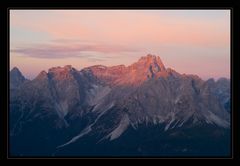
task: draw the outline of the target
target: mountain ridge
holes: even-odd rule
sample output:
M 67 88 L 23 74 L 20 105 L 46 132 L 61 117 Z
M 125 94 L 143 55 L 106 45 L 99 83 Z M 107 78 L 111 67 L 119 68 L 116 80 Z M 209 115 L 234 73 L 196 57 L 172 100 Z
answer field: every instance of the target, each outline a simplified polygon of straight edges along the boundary
M 175 70 L 171 68 L 165 68 L 165 66 L 162 61 L 160 57 L 152 54 L 148 54 L 145 56 L 141 56 L 138 60 L 138 61 L 131 64 L 127 66 L 123 64 L 119 65 L 111 66 L 98 65 L 88 66 L 90 67 L 85 67 L 80 70 L 78 70 L 70 65 L 66 65 L 62 67 L 58 66 L 49 68 L 47 72 L 52 71 L 59 69 L 61 70 L 64 69 L 71 69 L 79 71 L 90 70 L 91 68 L 96 69 L 104 70 L 111 69 L 121 69 L 134 68 L 131 66 L 136 66 L 133 64 L 138 64 L 140 62 L 145 60 L 145 63 L 147 60 L 150 64 L 149 59 L 153 61 L 153 60 L 157 59 L 158 63 L 164 71 L 173 72 L 177 73 L 176 70 Z M 220 77 L 217 79 L 209 78 L 206 80 L 205 81 L 213 79 L 213 81 L 217 82 L 217 81 L 221 80 L 225 80 L 229 81 L 231 79 L 224 77 Z M 184 73 L 180 75 L 183 75 L 188 76 L 199 77 L 201 79 L 198 75 L 194 74 L 186 74 Z M 10 69 L 10 72 L 15 70 L 17 69 L 21 74 L 24 78 L 25 78 L 17 67 L 13 67 L 11 71 Z M 40 72 L 35 78 L 42 72 L 44 71 L 44 70 Z M 180 74 L 179 72 L 178 74 Z
M 11 91 L 10 106 L 10 111 L 12 119 L 10 127 L 13 138 L 22 138 L 21 133 L 28 132 L 23 129 L 29 128 L 28 123 L 32 123 L 32 128 L 39 129 L 38 121 L 42 119 L 50 122 L 43 125 L 62 136 L 52 146 L 53 149 L 64 149 L 89 138 L 97 141 L 94 143 L 112 142 L 121 139 L 129 129 L 138 131 L 143 125 L 145 129 L 149 126 L 159 126 L 159 132 L 168 132 L 177 130 L 182 131 L 188 128 L 192 129 L 203 126 L 209 126 L 223 130 L 230 130 L 230 88 L 228 88 L 230 84 L 226 78 L 216 82 L 211 80 L 205 81 L 196 75 L 191 75 L 181 74 L 170 68 L 166 68 L 159 57 L 149 54 L 131 65 L 127 66 L 121 65 L 109 67 L 98 65 L 88 67 L 78 71 L 70 65 L 50 68 L 48 72 L 42 71 L 34 80 L 26 82 L 20 85 L 18 91 Z M 38 132 L 47 134 L 41 134 L 39 138 L 34 138 L 37 140 L 47 137 L 51 140 L 56 137 L 42 129 Z M 62 133 L 68 133 L 66 136 Z

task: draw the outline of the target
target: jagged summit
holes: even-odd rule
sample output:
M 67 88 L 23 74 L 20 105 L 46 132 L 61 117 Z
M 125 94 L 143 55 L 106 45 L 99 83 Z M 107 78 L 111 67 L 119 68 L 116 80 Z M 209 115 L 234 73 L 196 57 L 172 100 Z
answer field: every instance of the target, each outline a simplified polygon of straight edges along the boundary
M 159 56 L 151 55 L 153 54 L 149 54 L 146 56 L 144 56 L 139 59 L 136 63 L 134 63 L 128 67 L 129 76 L 124 80 L 126 81 L 134 84 L 138 84 L 149 79 L 153 78 L 157 78 L 163 76 L 167 76 L 168 74 L 166 69 Z
M 65 65 L 63 68 L 68 70 L 72 70 L 73 69 L 72 65 Z
M 43 70 L 44 71 L 41 71 L 35 79 L 40 80 L 38 79 L 43 79 L 47 78 L 47 72 Z
M 227 146 L 223 149 L 229 149 L 231 125 L 231 111 L 230 82 L 222 80 L 217 82 L 213 80 L 206 81 L 199 79 L 196 75 L 182 74 L 170 68 L 166 69 L 160 58 L 150 54 L 141 58 L 135 63 L 127 67 L 123 65 L 108 67 L 98 65 L 85 68 L 80 71 L 76 70 L 69 65 L 51 68 L 48 72 L 42 71 L 37 78 L 21 85 L 21 81 L 10 78 L 12 89 L 10 93 L 10 124 L 11 142 L 21 149 L 11 148 L 18 155 L 29 154 L 29 150 L 24 145 L 35 147 L 39 154 L 50 155 L 72 155 L 89 153 L 102 155 L 108 148 L 111 155 L 116 151 L 117 156 L 131 153 L 135 155 L 163 153 L 167 150 L 169 155 L 178 152 L 182 155 L 188 152 L 201 155 L 202 147 L 206 147 L 206 154 L 209 154 L 209 148 L 214 154 L 219 151 L 219 147 Z M 20 73 L 19 69 L 14 69 L 12 73 Z M 196 142 L 201 142 L 198 149 L 196 149 Z M 208 143 L 202 143 L 203 139 Z M 151 148 L 141 149 L 148 146 Z M 212 148 L 208 147 L 213 144 Z
M 49 78 L 53 79 L 52 78 L 59 80 L 63 80 L 67 78 L 68 79 L 72 79 L 73 77 L 73 73 L 75 73 L 78 71 L 70 65 L 66 65 L 63 67 L 58 67 L 60 66 L 51 68 L 48 70 L 48 74 Z
M 20 70 L 16 67 L 14 67 L 10 72 L 10 88 L 14 88 L 19 87 L 25 80 L 26 82 L 26 79 L 22 74 Z
M 11 71 L 12 72 L 20 72 L 20 71 L 17 67 L 13 67 Z
M 12 70 L 10 71 L 10 75 L 13 76 L 14 75 L 15 76 L 24 77 L 21 72 L 17 67 L 16 67 L 12 68 Z
M 230 79 L 222 77 L 218 79 L 217 82 L 229 82 L 230 80 Z
M 139 59 L 137 63 L 138 65 L 142 65 L 141 64 L 146 66 L 148 67 L 152 66 L 150 67 L 154 70 L 153 71 L 157 72 L 161 71 L 165 71 L 166 69 L 160 57 L 158 56 L 157 56 L 150 54 L 146 55 L 148 56 L 144 56 Z
M 65 71 L 76 70 L 70 65 L 66 65 L 63 67 L 59 67 L 61 66 L 55 67 L 53 67 L 48 70 L 48 72 L 54 72 L 61 71 Z
M 97 65 L 84 68 L 81 72 L 88 72 L 95 77 L 108 84 L 113 85 L 138 85 L 149 79 L 154 78 L 156 78 L 168 76 L 168 72 L 165 67 L 159 56 L 151 55 L 153 54 L 149 54 L 145 56 L 143 56 L 136 62 L 128 66 L 123 65 L 111 66 L 109 67 L 101 65 Z

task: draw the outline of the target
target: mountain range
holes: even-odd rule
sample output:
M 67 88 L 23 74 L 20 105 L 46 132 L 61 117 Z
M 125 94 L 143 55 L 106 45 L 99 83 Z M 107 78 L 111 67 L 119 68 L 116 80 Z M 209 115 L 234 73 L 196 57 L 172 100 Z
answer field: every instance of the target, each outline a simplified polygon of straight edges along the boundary
M 46 71 L 40 72 L 38 76 L 32 80 L 27 80 L 15 66 L 10 72 L 10 106 L 9 115 L 10 155 L 15 156 L 120 156 L 216 156 L 229 156 L 231 149 L 231 120 L 230 79 L 222 78 L 216 81 L 212 79 L 205 81 L 196 75 L 181 74 L 174 70 L 165 67 L 159 56 L 148 54 L 129 66 L 121 65 L 109 67 L 98 65 L 84 68 L 80 71 L 69 65 L 62 67 L 53 67 Z

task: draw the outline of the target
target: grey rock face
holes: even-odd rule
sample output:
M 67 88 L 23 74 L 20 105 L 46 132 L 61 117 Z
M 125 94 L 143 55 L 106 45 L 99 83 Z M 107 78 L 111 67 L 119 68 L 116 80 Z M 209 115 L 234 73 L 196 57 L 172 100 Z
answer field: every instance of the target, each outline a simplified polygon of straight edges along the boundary
M 139 61 L 127 67 L 123 65 L 108 67 L 99 65 L 85 68 L 80 71 L 78 71 L 70 66 L 50 68 L 48 72 L 42 71 L 34 80 L 26 82 L 20 86 L 18 91 L 11 91 L 10 109 L 11 123 L 10 128 L 12 135 L 18 135 L 30 121 L 34 121 L 39 118 L 52 121 L 47 126 L 63 133 L 68 133 L 60 143 L 55 147 L 63 148 L 72 144 L 85 137 L 94 136 L 97 142 L 118 140 L 130 127 L 137 130 L 139 126 L 146 125 L 162 125 L 164 133 L 165 131 L 202 126 L 215 126 L 225 129 L 230 129 L 230 107 L 226 106 L 230 99 L 230 85 L 229 80 L 221 79 L 216 82 L 213 80 L 204 81 L 196 75 L 191 75 L 181 74 L 171 69 L 166 69 L 160 58 L 153 55 L 147 55 L 146 57 L 142 57 Z M 19 71 L 14 69 L 10 82 L 15 86 L 24 82 L 24 78 Z
M 26 81 L 26 79 L 22 74 L 17 67 L 14 67 L 10 72 L 10 89 L 15 89 L 17 88 Z

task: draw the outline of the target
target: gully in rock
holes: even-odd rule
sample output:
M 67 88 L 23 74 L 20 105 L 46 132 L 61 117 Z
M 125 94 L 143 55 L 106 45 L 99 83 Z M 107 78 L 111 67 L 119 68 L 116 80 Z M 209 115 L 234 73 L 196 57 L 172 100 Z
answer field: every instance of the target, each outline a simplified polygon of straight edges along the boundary
M 205 81 L 195 75 L 181 74 L 172 69 L 165 67 L 159 56 L 149 55 L 140 58 L 137 62 L 127 66 L 122 65 L 109 67 L 98 65 L 85 68 L 79 71 L 68 65 L 64 67 L 55 67 L 48 70 L 48 72 L 42 71 L 34 80 L 27 80 L 17 68 L 13 68 L 10 73 L 10 149 L 11 155 L 18 156 L 22 155 L 45 156 L 68 156 L 184 156 L 228 156 L 230 152 L 230 80 L 223 78 L 217 81 L 211 80 Z

